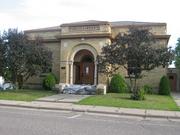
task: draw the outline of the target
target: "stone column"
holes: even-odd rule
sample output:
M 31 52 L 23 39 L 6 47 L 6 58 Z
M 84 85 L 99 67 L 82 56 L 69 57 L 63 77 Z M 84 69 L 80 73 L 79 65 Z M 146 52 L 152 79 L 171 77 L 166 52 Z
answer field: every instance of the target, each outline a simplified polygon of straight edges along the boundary
M 73 84 L 73 61 L 71 61 L 70 64 L 70 84 Z
M 95 68 L 94 66 L 94 85 L 97 85 L 97 61 L 95 61 L 94 64 Z
M 67 61 L 66 64 L 66 84 L 69 84 L 69 67 L 70 69 L 69 65 L 69 61 Z

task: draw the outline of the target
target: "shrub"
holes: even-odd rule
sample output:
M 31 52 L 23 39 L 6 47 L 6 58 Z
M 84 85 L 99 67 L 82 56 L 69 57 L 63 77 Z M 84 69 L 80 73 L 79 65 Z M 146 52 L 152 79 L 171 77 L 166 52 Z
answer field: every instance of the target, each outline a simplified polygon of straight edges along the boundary
M 161 78 L 159 86 L 159 94 L 162 95 L 170 95 L 170 91 L 171 91 L 169 79 L 168 80 L 167 76 L 165 76 L 161 77 Z
M 56 83 L 59 83 L 59 81 L 57 77 L 54 73 L 50 73 L 54 76 Z
M 145 100 L 145 92 L 144 88 L 142 88 L 140 89 L 131 95 L 131 99 L 136 100 Z
M 146 94 L 154 94 L 156 92 L 154 92 L 152 87 L 148 85 L 144 85 L 143 87 Z
M 50 73 L 44 78 L 43 83 L 43 88 L 47 90 L 52 90 L 56 83 L 56 80 L 53 74 Z
M 110 84 L 110 92 L 117 93 L 122 93 L 127 92 L 128 87 L 123 77 L 119 74 L 115 74 L 112 78 Z

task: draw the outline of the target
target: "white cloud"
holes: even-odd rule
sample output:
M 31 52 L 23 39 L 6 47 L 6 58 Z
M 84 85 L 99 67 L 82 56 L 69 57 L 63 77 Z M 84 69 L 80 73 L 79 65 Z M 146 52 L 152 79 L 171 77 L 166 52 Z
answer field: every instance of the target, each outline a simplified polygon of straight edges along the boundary
M 60 25 L 61 23 L 77 21 L 97 19 L 95 20 L 119 21 L 125 20 L 140 21 L 166 22 L 168 25 L 167 30 L 168 28 L 168 34 L 171 34 L 172 36 L 170 40 L 169 45 L 174 45 L 178 36 L 180 36 L 180 19 L 178 18 L 179 8 L 180 3 L 179 0 L 83 0 L 85 1 L 79 0 L 20 0 L 20 4 L 12 10 L 6 11 L 0 9 L 0 15 L 1 19 L 0 28 L 1 30 L 5 28 L 14 27 L 18 27 L 21 29 L 29 29 L 49 26 Z

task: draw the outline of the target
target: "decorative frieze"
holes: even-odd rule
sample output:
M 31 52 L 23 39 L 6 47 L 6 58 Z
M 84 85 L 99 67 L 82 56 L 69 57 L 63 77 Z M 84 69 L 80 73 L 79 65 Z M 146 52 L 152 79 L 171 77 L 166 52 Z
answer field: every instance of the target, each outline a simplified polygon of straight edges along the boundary
M 73 26 L 69 27 L 69 32 L 80 32 L 93 31 L 100 31 L 100 26 L 98 25 L 90 25 L 88 26 Z

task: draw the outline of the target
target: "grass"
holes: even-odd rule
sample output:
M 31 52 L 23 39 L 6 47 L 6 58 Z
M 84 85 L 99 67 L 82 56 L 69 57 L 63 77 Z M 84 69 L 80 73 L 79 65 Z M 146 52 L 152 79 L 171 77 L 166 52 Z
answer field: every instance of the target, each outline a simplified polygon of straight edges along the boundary
M 23 89 L 19 89 L 21 90 L 14 90 L 4 91 L 0 91 L 0 99 L 5 100 L 9 100 L 24 101 L 32 101 L 42 97 L 49 96 L 55 94 L 55 91 L 39 90 Z
M 105 95 L 97 95 L 85 98 L 86 99 L 81 100 L 78 104 L 83 105 L 88 105 L 105 106 L 117 107 L 130 108 L 148 109 L 163 110 L 179 111 L 180 110 L 178 106 L 177 106 L 175 102 L 172 98 L 171 96 L 152 95 L 146 95 L 146 100 L 140 101 L 131 100 L 130 98 L 130 94 L 121 94 L 109 93 Z

